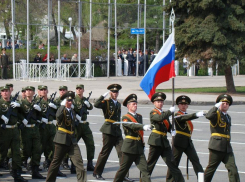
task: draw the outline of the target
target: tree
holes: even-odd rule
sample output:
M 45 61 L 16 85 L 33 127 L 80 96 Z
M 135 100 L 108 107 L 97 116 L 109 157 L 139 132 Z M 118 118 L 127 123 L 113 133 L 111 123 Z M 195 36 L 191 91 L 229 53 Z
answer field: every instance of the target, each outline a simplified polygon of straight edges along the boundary
M 175 39 L 177 50 L 176 56 L 181 57 L 188 56 L 190 61 L 193 62 L 199 59 L 208 61 L 208 60 L 212 59 L 214 63 L 219 62 L 219 69 L 225 69 L 225 74 L 227 93 L 236 93 L 231 67 L 237 60 L 244 62 L 245 60 L 245 0 L 220 0 L 216 1 L 208 0 L 198 0 L 194 1 L 184 0 L 176 0 L 171 3 L 173 4 L 168 4 L 166 8 L 169 14 L 173 6 L 176 15 L 175 26 Z

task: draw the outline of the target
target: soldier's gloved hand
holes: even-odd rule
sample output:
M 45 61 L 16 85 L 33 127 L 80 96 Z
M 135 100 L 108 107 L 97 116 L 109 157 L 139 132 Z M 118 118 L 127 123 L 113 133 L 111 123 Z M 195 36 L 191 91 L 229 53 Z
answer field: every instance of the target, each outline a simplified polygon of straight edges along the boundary
M 12 108 L 19 107 L 20 107 L 20 104 L 16 102 L 11 102 L 10 105 Z
M 173 137 L 176 135 L 176 130 L 172 130 L 174 131 L 171 130 L 171 134 Z
M 39 123 L 42 121 L 38 120 L 36 121 Z
M 89 108 L 90 107 L 90 103 L 88 101 L 84 101 L 84 104 Z
M 175 112 L 175 106 L 171 106 L 173 107 L 169 107 L 171 108 L 169 109 L 172 113 Z
M 43 117 L 41 121 L 47 124 L 48 123 L 48 119 L 44 118 Z
M 8 124 L 9 119 L 5 116 L 3 115 L 2 114 L 1 119 L 6 123 L 4 124 Z
M 151 129 L 151 125 L 144 125 L 143 127 L 144 131 L 150 131 Z
M 64 99 L 61 103 L 61 105 L 65 106 L 66 105 L 66 101 L 68 100 Z
M 200 111 L 196 113 L 196 116 L 199 117 L 203 117 L 204 115 L 204 111 Z
M 106 98 L 109 93 L 109 91 L 103 94 L 104 99 L 105 98 Z
M 50 108 L 51 106 L 53 109 L 57 109 L 57 107 L 54 103 L 51 102 L 48 104 Z
M 36 104 L 34 104 L 33 107 L 34 109 L 40 112 L 41 110 L 40 106 Z
M 22 123 L 26 126 L 28 122 L 26 119 L 23 119 Z
M 80 117 L 77 113 L 76 116 L 76 117 L 79 122 L 81 122 L 81 115 Z
M 218 102 L 220 103 L 216 103 L 215 106 L 215 107 L 219 108 L 222 104 L 222 102 Z

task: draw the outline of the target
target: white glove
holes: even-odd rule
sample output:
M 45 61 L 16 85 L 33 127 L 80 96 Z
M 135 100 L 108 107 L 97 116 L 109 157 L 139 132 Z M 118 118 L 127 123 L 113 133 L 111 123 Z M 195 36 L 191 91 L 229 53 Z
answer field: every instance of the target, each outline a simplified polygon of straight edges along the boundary
M 175 107 L 173 106 L 171 107 L 170 108 L 169 110 L 173 113 L 174 111 L 175 113 Z
M 150 131 L 151 129 L 151 125 L 144 125 L 143 127 L 144 131 Z
M 19 107 L 20 107 L 20 104 L 16 102 L 11 102 L 10 104 L 12 108 Z
M 174 131 L 171 130 L 171 134 L 173 137 L 176 135 L 176 130 L 172 130 Z
M 34 109 L 40 112 L 41 110 L 40 106 L 36 104 L 34 104 L 33 107 Z
M 71 108 L 74 109 L 74 105 L 72 103 Z
M 53 109 L 57 109 L 57 106 L 53 103 L 49 102 L 51 103 L 48 104 L 50 108 L 51 106 Z
M 88 101 L 84 101 L 84 104 L 89 108 L 90 107 L 90 103 Z
M 220 103 L 216 103 L 215 106 L 215 107 L 219 108 L 222 104 L 222 102 L 218 102 Z
M 103 94 L 103 97 L 106 98 L 106 96 L 110 93 L 108 92 L 107 92 Z
M 25 126 L 27 125 L 28 121 L 26 119 L 22 119 L 24 120 L 22 121 Z
M 81 115 L 80 117 L 77 113 L 76 116 L 77 120 L 81 122 Z
M 44 118 L 43 117 L 41 121 L 47 124 L 48 123 L 48 119 Z
M 36 121 L 39 123 L 42 121 L 38 120 Z
M 64 99 L 61 103 L 61 105 L 65 106 L 66 105 L 66 101 L 68 100 Z
M 4 120 L 5 124 L 8 124 L 9 119 L 5 116 L 3 115 L 2 114 L 1 119 Z
M 196 113 L 196 116 L 199 117 L 203 117 L 204 115 L 204 111 L 200 111 Z

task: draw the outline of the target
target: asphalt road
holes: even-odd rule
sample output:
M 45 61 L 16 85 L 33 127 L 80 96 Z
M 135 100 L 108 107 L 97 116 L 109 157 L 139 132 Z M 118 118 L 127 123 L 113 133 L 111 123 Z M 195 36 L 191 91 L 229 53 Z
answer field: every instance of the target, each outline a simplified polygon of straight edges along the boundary
M 244 109 L 245 105 L 232 105 L 229 110 L 229 115 L 230 113 L 232 119 L 231 140 L 240 177 L 240 182 L 245 181 L 245 159 L 244 155 L 245 141 L 245 122 L 244 124 L 245 113 Z M 200 118 L 193 121 L 194 127 L 194 131 L 192 137 L 193 142 L 203 167 L 205 169 L 208 163 L 209 152 L 208 149 L 208 144 L 210 136 L 209 121 L 205 118 Z M 90 113 L 88 119 L 91 129 L 92 129 L 96 147 L 94 165 L 102 146 L 102 135 L 99 130 L 104 121 L 101 110 L 94 108 Z M 103 176 L 106 180 L 103 182 L 112 182 L 117 171 L 119 167 L 118 157 L 115 149 L 113 149 L 111 155 L 110 155 L 104 170 Z M 165 180 L 167 169 L 166 165 L 160 157 L 155 168 L 152 175 L 152 182 L 161 182 Z M 216 172 L 213 179 L 214 182 L 228 182 L 228 173 L 223 163 L 221 163 Z M 142 114 L 144 119 L 143 120 L 144 124 L 149 124 L 149 112 L 153 107 L 150 105 L 138 105 L 138 113 Z M 193 113 L 202 110 L 208 110 L 213 106 L 190 105 L 187 113 Z M 133 164 L 129 171 L 130 177 L 139 182 L 139 175 L 140 173 L 136 166 Z M 76 181 L 76 175 L 71 175 L 68 171 L 61 168 L 62 172 L 67 174 L 68 178 L 61 179 L 57 179 L 58 182 L 64 182 L 68 181 L 71 182 Z M 179 166 L 186 180 L 186 158 L 185 153 L 182 158 Z M 189 163 L 189 182 L 197 181 L 193 168 L 191 163 Z M 84 161 L 85 168 L 87 163 L 86 156 L 86 148 L 82 140 L 79 143 Z M 13 178 L 9 176 L 8 171 L 0 171 L 5 175 L 2 177 L 0 177 L 0 181 L 13 181 Z M 92 172 L 88 172 L 87 175 L 88 181 L 98 181 L 92 176 Z M 145 155 L 147 159 L 149 151 L 149 145 L 146 145 Z M 150 132 L 146 130 L 144 137 L 147 142 Z M 32 180 L 31 177 L 24 177 L 31 182 L 38 181 L 45 181 L 43 180 Z M 124 106 L 122 109 L 122 114 L 126 114 L 126 109 Z M 169 105 L 164 106 L 164 110 L 166 110 L 171 106 Z M 47 175 L 47 172 L 42 171 L 41 173 L 45 176 Z M 168 138 L 171 140 L 170 134 L 168 134 Z M 44 159 L 42 156 L 42 163 Z

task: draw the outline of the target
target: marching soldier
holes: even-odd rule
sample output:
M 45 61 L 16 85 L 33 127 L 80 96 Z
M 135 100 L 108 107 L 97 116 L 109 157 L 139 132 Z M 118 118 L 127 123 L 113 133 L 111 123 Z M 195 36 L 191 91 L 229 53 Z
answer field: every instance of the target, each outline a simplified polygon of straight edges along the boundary
M 203 111 L 191 114 L 187 114 L 187 110 L 188 106 L 191 102 L 191 100 L 188 96 L 184 95 L 182 95 L 178 97 L 177 96 L 176 103 L 178 105 L 179 111 L 175 114 L 175 118 L 176 134 L 174 140 L 174 148 L 173 153 L 175 160 L 176 164 L 179 165 L 181 158 L 181 157 L 184 152 L 187 156 L 187 163 L 189 159 L 190 160 L 192 164 L 197 177 L 199 172 L 203 173 L 203 169 L 201 165 L 196 151 L 191 139 L 191 136 L 193 132 L 193 125 L 191 121 L 192 120 L 204 116 Z M 174 181 L 171 171 L 170 172 L 168 168 L 167 177 L 167 181 L 171 182 Z
M 233 101 L 232 97 L 228 94 L 222 94 L 217 97 L 215 106 L 209 110 L 207 114 L 206 113 L 206 118 L 210 120 L 210 125 L 211 137 L 209 143 L 209 162 L 204 174 L 204 182 L 211 182 L 214 174 L 217 168 L 221 162 L 223 162 L 228 171 L 229 182 L 240 182 L 238 171 L 235 161 L 233 150 L 230 142 L 231 138 L 231 117 L 227 112 Z
M 145 182 L 149 182 L 151 181 L 147 166 L 146 158 L 144 152 L 144 148 L 145 146 L 143 136 L 143 130 L 151 130 L 151 126 L 149 125 L 143 125 L 142 119 L 142 115 L 136 113 L 137 107 L 137 97 L 135 94 L 131 94 L 124 100 L 123 105 L 124 106 L 128 108 L 128 113 L 122 117 L 122 121 L 126 123 L 122 123 L 125 135 L 125 139 L 123 143 L 121 151 L 122 151 L 122 158 L 120 164 L 120 168 L 117 172 L 114 179 L 114 182 L 123 182 L 126 175 L 129 169 L 134 161 L 136 165 L 141 172 L 142 174 L 142 181 Z
M 168 111 L 164 112 L 163 113 L 162 108 L 164 104 L 164 100 L 166 99 L 166 95 L 162 92 L 158 92 L 153 95 L 151 99 L 155 107 L 150 113 L 150 121 L 153 127 L 152 133 L 149 137 L 148 143 L 150 146 L 147 164 L 149 169 L 149 174 L 151 175 L 156 163 L 157 163 L 158 158 L 161 156 L 166 164 L 170 169 L 173 174 L 174 178 L 176 182 L 182 182 L 185 180 L 184 179 L 181 172 L 176 164 L 172 160 L 173 156 L 172 155 L 172 151 L 170 146 L 169 141 L 167 138 L 167 132 L 171 132 L 171 126 L 172 126 L 169 120 L 169 116 L 175 111 L 175 107 L 171 107 Z
M 10 96 L 11 95 L 13 91 L 13 84 L 11 83 L 7 83 L 5 86 L 9 87 L 10 92 Z M 13 96 L 11 96 L 11 97 L 12 97 Z
M 24 86 L 21 91 L 21 99 L 25 99 L 26 97 L 26 90 Z
M 31 159 L 32 180 L 33 179 L 46 179 L 39 172 L 39 168 L 41 157 L 40 137 L 39 130 L 39 124 L 40 123 L 36 122 L 41 120 L 41 110 L 40 106 L 36 104 L 33 97 L 35 93 L 35 88 L 31 86 L 27 86 L 29 87 L 26 87 L 26 99 L 22 99 L 21 108 L 22 113 L 25 117 L 25 119 L 23 123 L 24 125 L 23 129 L 21 131 L 22 142 L 23 148 L 22 160 L 27 166 L 27 161 L 30 156 Z
M 54 99 L 52 98 L 48 99 L 48 87 L 44 85 L 39 85 L 38 88 L 39 97 L 43 97 L 43 98 L 40 104 L 42 111 L 42 113 L 41 124 L 39 128 L 41 141 L 41 153 L 44 153 L 45 159 L 44 163 L 43 164 L 44 169 L 48 169 L 53 158 L 54 150 L 54 145 L 53 140 L 56 133 L 56 127 L 53 123 L 53 120 L 56 120 L 55 115 L 57 107 L 50 99 Z M 67 176 L 59 171 L 58 172 L 58 176 L 65 177 Z
M 0 88 L 2 97 L 0 100 L 0 118 L 1 116 L 0 123 L 1 127 L 0 128 L 0 163 L 4 162 L 3 161 L 7 156 L 8 148 L 11 148 L 12 154 L 12 175 L 15 181 L 18 182 L 26 182 L 29 180 L 25 180 L 22 176 L 21 178 L 21 166 L 20 145 L 20 134 L 17 125 L 18 120 L 19 120 L 25 123 L 26 121 L 23 116 L 19 113 L 19 109 L 20 105 L 18 102 L 10 100 L 10 92 L 9 87 L 4 86 Z
M 6 54 L 6 49 L 4 48 L 2 48 L 2 53 L 0 57 L 0 65 L 2 73 L 1 75 L 2 79 L 8 79 L 7 71 L 9 64 L 9 58 Z
M 102 132 L 103 142 L 103 146 L 101 151 L 98 157 L 96 165 L 93 174 L 94 177 L 99 180 L 105 180 L 102 176 L 103 171 L 107 160 L 110 154 L 113 147 L 115 146 L 119 159 L 120 162 L 121 160 L 122 154 L 121 149 L 123 141 L 122 134 L 120 127 L 120 125 L 114 124 L 113 123 L 121 120 L 121 105 L 117 100 L 119 94 L 119 90 L 122 88 L 121 85 L 117 84 L 112 84 L 107 87 L 107 89 L 111 91 L 107 92 L 102 96 L 98 99 L 96 101 L 94 105 L 97 109 L 98 108 L 102 109 L 104 115 L 105 121 L 100 130 Z M 134 181 L 125 176 L 124 180 L 127 181 Z M 110 93 L 110 97 L 109 99 L 105 99 L 106 97 L 109 93 Z
M 83 139 L 86 146 L 87 154 L 87 161 L 88 159 L 87 166 L 87 171 L 94 171 L 93 161 L 94 157 L 95 149 L 94 141 L 93 137 L 92 132 L 89 126 L 89 122 L 87 121 L 87 117 L 88 113 L 87 110 L 92 110 L 93 108 L 92 104 L 83 96 L 84 90 L 84 85 L 81 84 L 76 86 L 76 95 L 74 101 L 74 110 L 76 114 L 76 117 L 79 122 L 78 126 L 76 128 L 76 134 L 77 140 L 78 142 L 81 138 Z M 75 171 L 70 171 L 73 172 Z
M 75 93 L 71 91 L 68 91 L 67 93 L 62 96 L 62 98 L 67 98 L 62 101 L 62 102 L 56 114 L 58 129 L 54 139 L 55 146 L 55 150 L 54 157 L 49 169 L 47 178 L 46 182 L 52 182 L 56 181 L 56 176 L 63 158 L 68 153 L 72 161 L 76 167 L 77 179 L 78 182 L 85 182 L 87 181 L 86 176 L 86 171 L 83 166 L 83 162 L 80 149 L 77 143 L 77 142 L 74 131 L 75 129 L 75 119 L 76 121 L 75 115 L 76 115 L 73 109 L 71 108 L 73 99 L 74 99 Z

